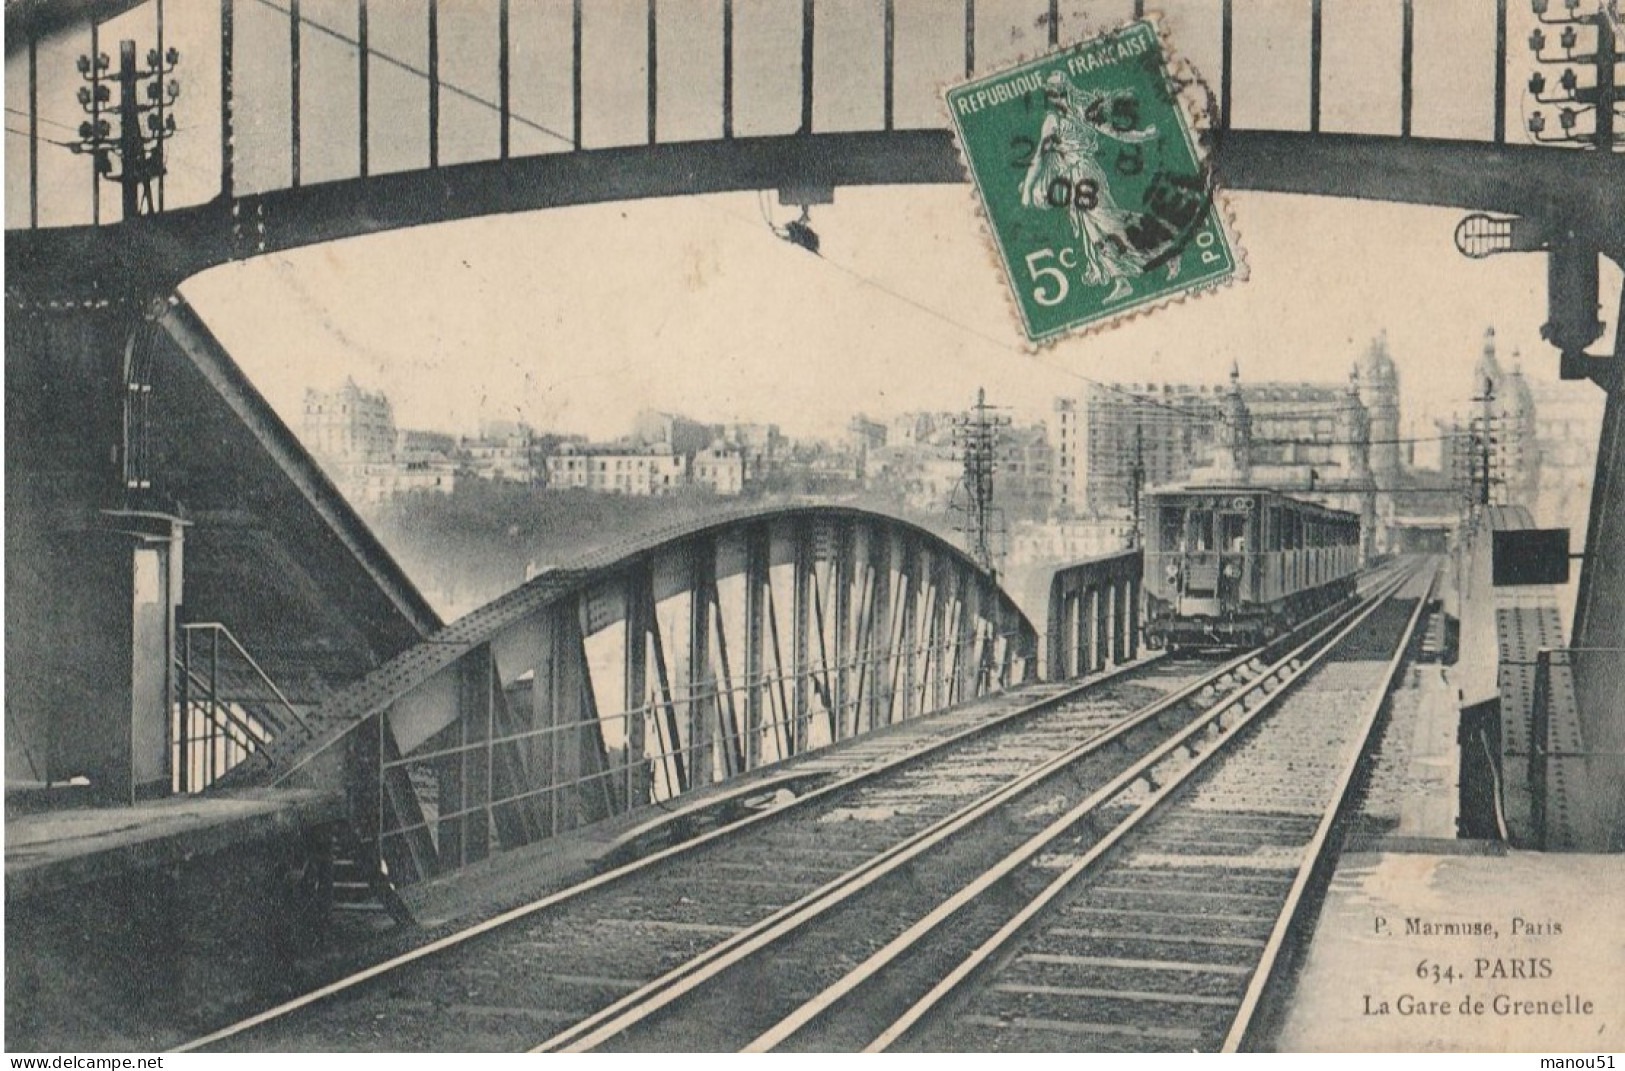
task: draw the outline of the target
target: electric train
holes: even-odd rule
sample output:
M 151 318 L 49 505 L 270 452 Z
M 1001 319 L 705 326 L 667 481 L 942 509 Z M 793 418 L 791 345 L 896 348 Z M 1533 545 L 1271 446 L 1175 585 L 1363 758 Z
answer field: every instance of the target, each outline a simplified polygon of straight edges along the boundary
M 1258 488 L 1195 488 L 1149 492 L 1142 500 L 1145 540 L 1146 644 L 1153 648 L 1239 648 L 1266 642 L 1320 610 L 1352 596 L 1361 562 L 1360 516 Z

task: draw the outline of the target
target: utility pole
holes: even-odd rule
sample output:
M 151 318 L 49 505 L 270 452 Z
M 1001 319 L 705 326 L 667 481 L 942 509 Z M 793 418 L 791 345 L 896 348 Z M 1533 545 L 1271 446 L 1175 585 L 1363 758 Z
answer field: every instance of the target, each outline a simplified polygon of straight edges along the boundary
M 1494 399 L 1493 382 L 1486 378 L 1483 393 L 1471 399 L 1482 406 L 1473 442 L 1476 455 L 1476 475 L 1478 486 L 1477 505 L 1488 506 L 1491 500 L 1491 485 L 1492 449 L 1496 441 L 1493 434 L 1494 428 L 1493 403 Z
M 954 418 L 954 438 L 960 452 L 963 468 L 959 489 L 963 493 L 957 506 L 951 503 L 951 510 L 962 514 L 957 529 L 964 533 L 967 552 L 988 573 L 996 573 L 997 557 L 993 546 L 1002 533 L 1001 512 L 994 505 L 993 475 L 1000 428 L 1010 425 L 1010 417 L 991 415 L 992 406 L 987 405 L 984 390 L 979 388 L 976 403 L 968 414 Z
M 134 39 L 120 41 L 118 75 L 117 130 L 103 117 L 113 94 L 103 75 L 112 65 L 107 54 L 81 55 L 76 66 L 87 85 L 81 86 L 76 97 L 90 118 L 78 126 L 79 141 L 70 146 L 73 152 L 92 156 L 96 174 L 120 185 L 123 220 L 132 220 L 155 209 L 153 183 L 165 174 L 164 143 L 177 132 L 171 109 L 180 94 L 179 82 L 165 78 L 177 68 L 180 53 L 172 47 L 160 55 L 158 48 L 148 49 L 145 66 L 138 66 Z M 118 172 L 114 172 L 114 156 L 119 160 Z
M 1477 482 L 1476 468 L 1477 464 L 1475 418 L 1469 416 L 1464 423 L 1456 417 L 1450 442 L 1451 456 L 1451 470 L 1459 496 L 1460 506 L 1464 518 L 1472 513 Z
M 1614 68 L 1620 58 L 1621 13 L 1618 0 L 1603 0 L 1583 13 L 1581 0 L 1564 0 L 1565 16 L 1550 17 L 1550 0 L 1532 0 L 1532 9 L 1542 24 L 1562 27 L 1555 40 L 1563 54 L 1554 56 L 1546 48 L 1551 41 L 1545 29 L 1538 27 L 1530 33 L 1529 46 L 1539 64 L 1564 66 L 1557 82 L 1560 92 L 1549 95 L 1546 77 L 1538 71 L 1530 77 L 1529 90 L 1538 104 L 1559 105 L 1558 117 L 1561 134 L 1545 137 L 1546 123 L 1544 112 L 1536 110 L 1528 118 L 1528 130 L 1540 142 L 1568 142 L 1611 153 L 1616 145 L 1617 108 L 1621 105 Z M 1584 45 L 1579 31 L 1588 27 L 1594 34 L 1593 51 L 1576 53 Z M 1592 85 L 1581 85 L 1575 67 L 1592 67 Z M 1589 111 L 1592 115 L 1591 130 L 1584 130 L 1579 120 Z
M 146 169 L 146 152 L 141 140 L 136 88 L 135 45 L 133 40 L 127 39 L 120 42 L 119 93 L 119 154 L 125 165 L 120 180 L 122 199 L 122 218 L 128 220 L 139 214 L 139 202 L 141 175 Z M 150 206 L 151 200 L 149 184 L 148 202 Z M 132 166 L 132 162 L 138 162 L 138 166 Z
M 1594 379 L 1607 392 L 1617 391 L 1618 354 L 1592 354 L 1586 349 L 1600 337 L 1598 258 L 1606 253 L 1616 259 L 1620 233 L 1617 213 L 1569 212 L 1560 198 L 1547 208 L 1511 218 L 1476 211 L 1461 220 L 1454 235 L 1458 251 L 1473 259 L 1514 252 L 1544 252 L 1548 263 L 1548 317 L 1540 335 L 1560 352 L 1559 375 L 1564 380 Z M 1528 136 L 1536 143 L 1565 145 L 1609 154 L 1625 148 L 1625 136 L 1618 133 L 1625 103 L 1616 70 L 1625 41 L 1625 18 L 1618 0 L 1528 0 L 1539 23 L 1529 34 L 1528 46 L 1535 62 L 1546 68 L 1562 68 L 1550 79 L 1542 69 L 1530 74 L 1526 96 L 1536 107 L 1526 108 Z M 1548 123 L 1549 111 L 1555 111 L 1556 123 Z
M 1131 472 L 1130 502 L 1131 522 L 1129 549 L 1135 549 L 1141 547 L 1144 535 L 1141 524 L 1141 502 L 1145 479 L 1145 473 L 1143 453 L 1143 422 L 1136 421 L 1135 429 L 1134 456 Z

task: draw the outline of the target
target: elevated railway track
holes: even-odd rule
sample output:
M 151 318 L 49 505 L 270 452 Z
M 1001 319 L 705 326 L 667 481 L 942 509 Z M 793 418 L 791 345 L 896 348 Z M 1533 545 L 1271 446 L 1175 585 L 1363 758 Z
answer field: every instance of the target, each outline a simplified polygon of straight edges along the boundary
M 1414 581 L 1391 569 L 1357 607 L 1324 613 L 1289 637 L 1222 663 L 1152 659 L 1086 686 L 1037 686 L 1001 698 L 1008 708 L 905 757 L 840 778 L 783 805 L 633 862 L 191 1042 L 184 1049 L 620 1049 L 859 1048 L 879 1044 L 923 1045 L 937 1004 L 965 999 L 959 983 L 938 994 L 943 979 L 983 977 L 999 951 L 976 956 L 978 945 L 1012 926 L 1025 935 L 1038 915 L 1059 858 L 1117 856 L 1116 847 L 1236 742 L 1250 754 L 1251 730 L 1296 683 L 1349 642 L 1362 642 L 1362 624 L 1394 616 L 1393 594 Z M 1001 1048 L 998 1038 L 954 1039 L 946 1044 Z M 1238 836 L 1259 825 L 1237 820 Z

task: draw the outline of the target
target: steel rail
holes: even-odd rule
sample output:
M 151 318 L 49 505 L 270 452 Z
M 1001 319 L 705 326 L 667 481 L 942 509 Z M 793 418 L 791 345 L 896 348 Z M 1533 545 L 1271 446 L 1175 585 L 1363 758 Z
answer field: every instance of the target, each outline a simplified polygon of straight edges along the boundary
M 1222 1046 L 1222 1052 L 1236 1052 L 1253 1037 L 1254 1021 L 1266 990 L 1277 981 L 1275 972 L 1288 935 L 1304 920 L 1307 892 L 1313 880 L 1324 875 L 1323 868 L 1330 863 L 1334 843 L 1331 835 L 1352 799 L 1362 763 L 1371 746 L 1379 722 L 1400 672 L 1408 661 L 1415 633 L 1439 579 L 1436 566 L 1427 588 L 1410 617 L 1378 689 L 1363 718 L 1353 751 L 1334 785 L 1333 796 L 1304 852 L 1304 856 Z
M 194 1052 L 292 1014 L 530 916 L 631 877 L 644 870 L 750 828 L 779 819 L 803 806 L 827 799 L 879 777 L 904 770 L 949 749 L 995 731 L 1018 720 L 1036 716 L 1110 682 L 1133 675 L 1165 659 L 1165 652 L 1151 652 L 1133 662 L 1120 665 L 1019 707 L 977 723 L 889 761 L 848 774 L 780 806 L 754 814 L 628 862 L 358 971 L 174 1048 L 170 1052 Z
M 1156 719 L 1257 659 L 1260 649 L 1248 651 L 1148 705 L 1124 719 L 993 789 L 781 909 L 538 1045 L 531 1052 L 584 1052 L 643 1020 L 746 959 L 762 951 L 1002 807 L 1006 802 L 1122 740 L 1127 734 Z M 1245 691 L 1250 685 L 1241 685 L 1232 695 Z
M 1300 680 L 1314 669 L 1385 602 L 1405 586 L 1414 574 L 1403 574 L 1385 585 L 1362 607 L 1325 631 L 1337 633 L 1312 654 L 1297 662 L 1297 652 L 1285 659 L 1289 672 L 1250 710 L 1242 703 L 1242 717 L 1226 730 L 1219 721 L 1222 737 L 1208 750 L 1152 792 L 1129 816 L 1112 828 L 869 1044 L 864 1051 L 883 1051 L 908 1034 L 932 1010 L 975 978 L 1010 944 L 1042 916 L 1049 905 L 1091 869 L 1181 787 L 1242 736 L 1242 730 L 1256 721 Z M 1055 822 L 905 933 L 751 1044 L 749 1051 L 765 1051 L 787 1039 L 823 1011 L 843 999 L 887 963 L 904 953 L 943 921 L 1089 817 L 1090 813 L 1148 775 L 1159 762 L 1219 718 L 1201 719 Z M 1257 685 L 1278 676 L 1272 674 L 1258 678 Z
M 1247 652 L 1015 779 L 984 795 L 781 910 L 543 1042 L 531 1052 L 577 1052 L 590 1050 L 650 1017 L 749 958 L 757 955 L 993 812 L 1018 795 L 1121 740 L 1130 732 L 1157 718 L 1270 651 L 1289 649 L 1279 660 L 1258 671 L 1254 679 L 1225 694 L 1193 719 L 1202 725 L 1240 701 L 1338 626 L 1338 606 L 1313 616 L 1284 637 Z M 1152 752 L 1159 760 L 1170 750 L 1166 742 Z M 1295 649 L 1290 645 L 1307 632 L 1314 635 Z M 1325 618 L 1335 619 L 1316 633 Z

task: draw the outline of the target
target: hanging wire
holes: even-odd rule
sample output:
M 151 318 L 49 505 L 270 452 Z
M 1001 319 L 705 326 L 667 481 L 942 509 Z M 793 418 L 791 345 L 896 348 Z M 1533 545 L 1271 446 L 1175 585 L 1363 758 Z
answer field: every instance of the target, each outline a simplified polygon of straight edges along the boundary
M 441 89 L 470 102 L 500 114 L 502 109 L 500 103 L 486 98 L 442 78 L 435 80 Z M 397 57 L 385 53 L 369 44 L 367 55 L 426 81 L 431 78 L 429 71 L 415 66 Z M 354 48 L 360 48 L 359 40 L 300 12 L 299 19 L 301 24 Z M 521 125 L 574 147 L 573 138 L 518 113 L 509 111 L 510 121 Z M 256 0 L 261 5 L 290 18 L 291 9 L 272 0 Z

